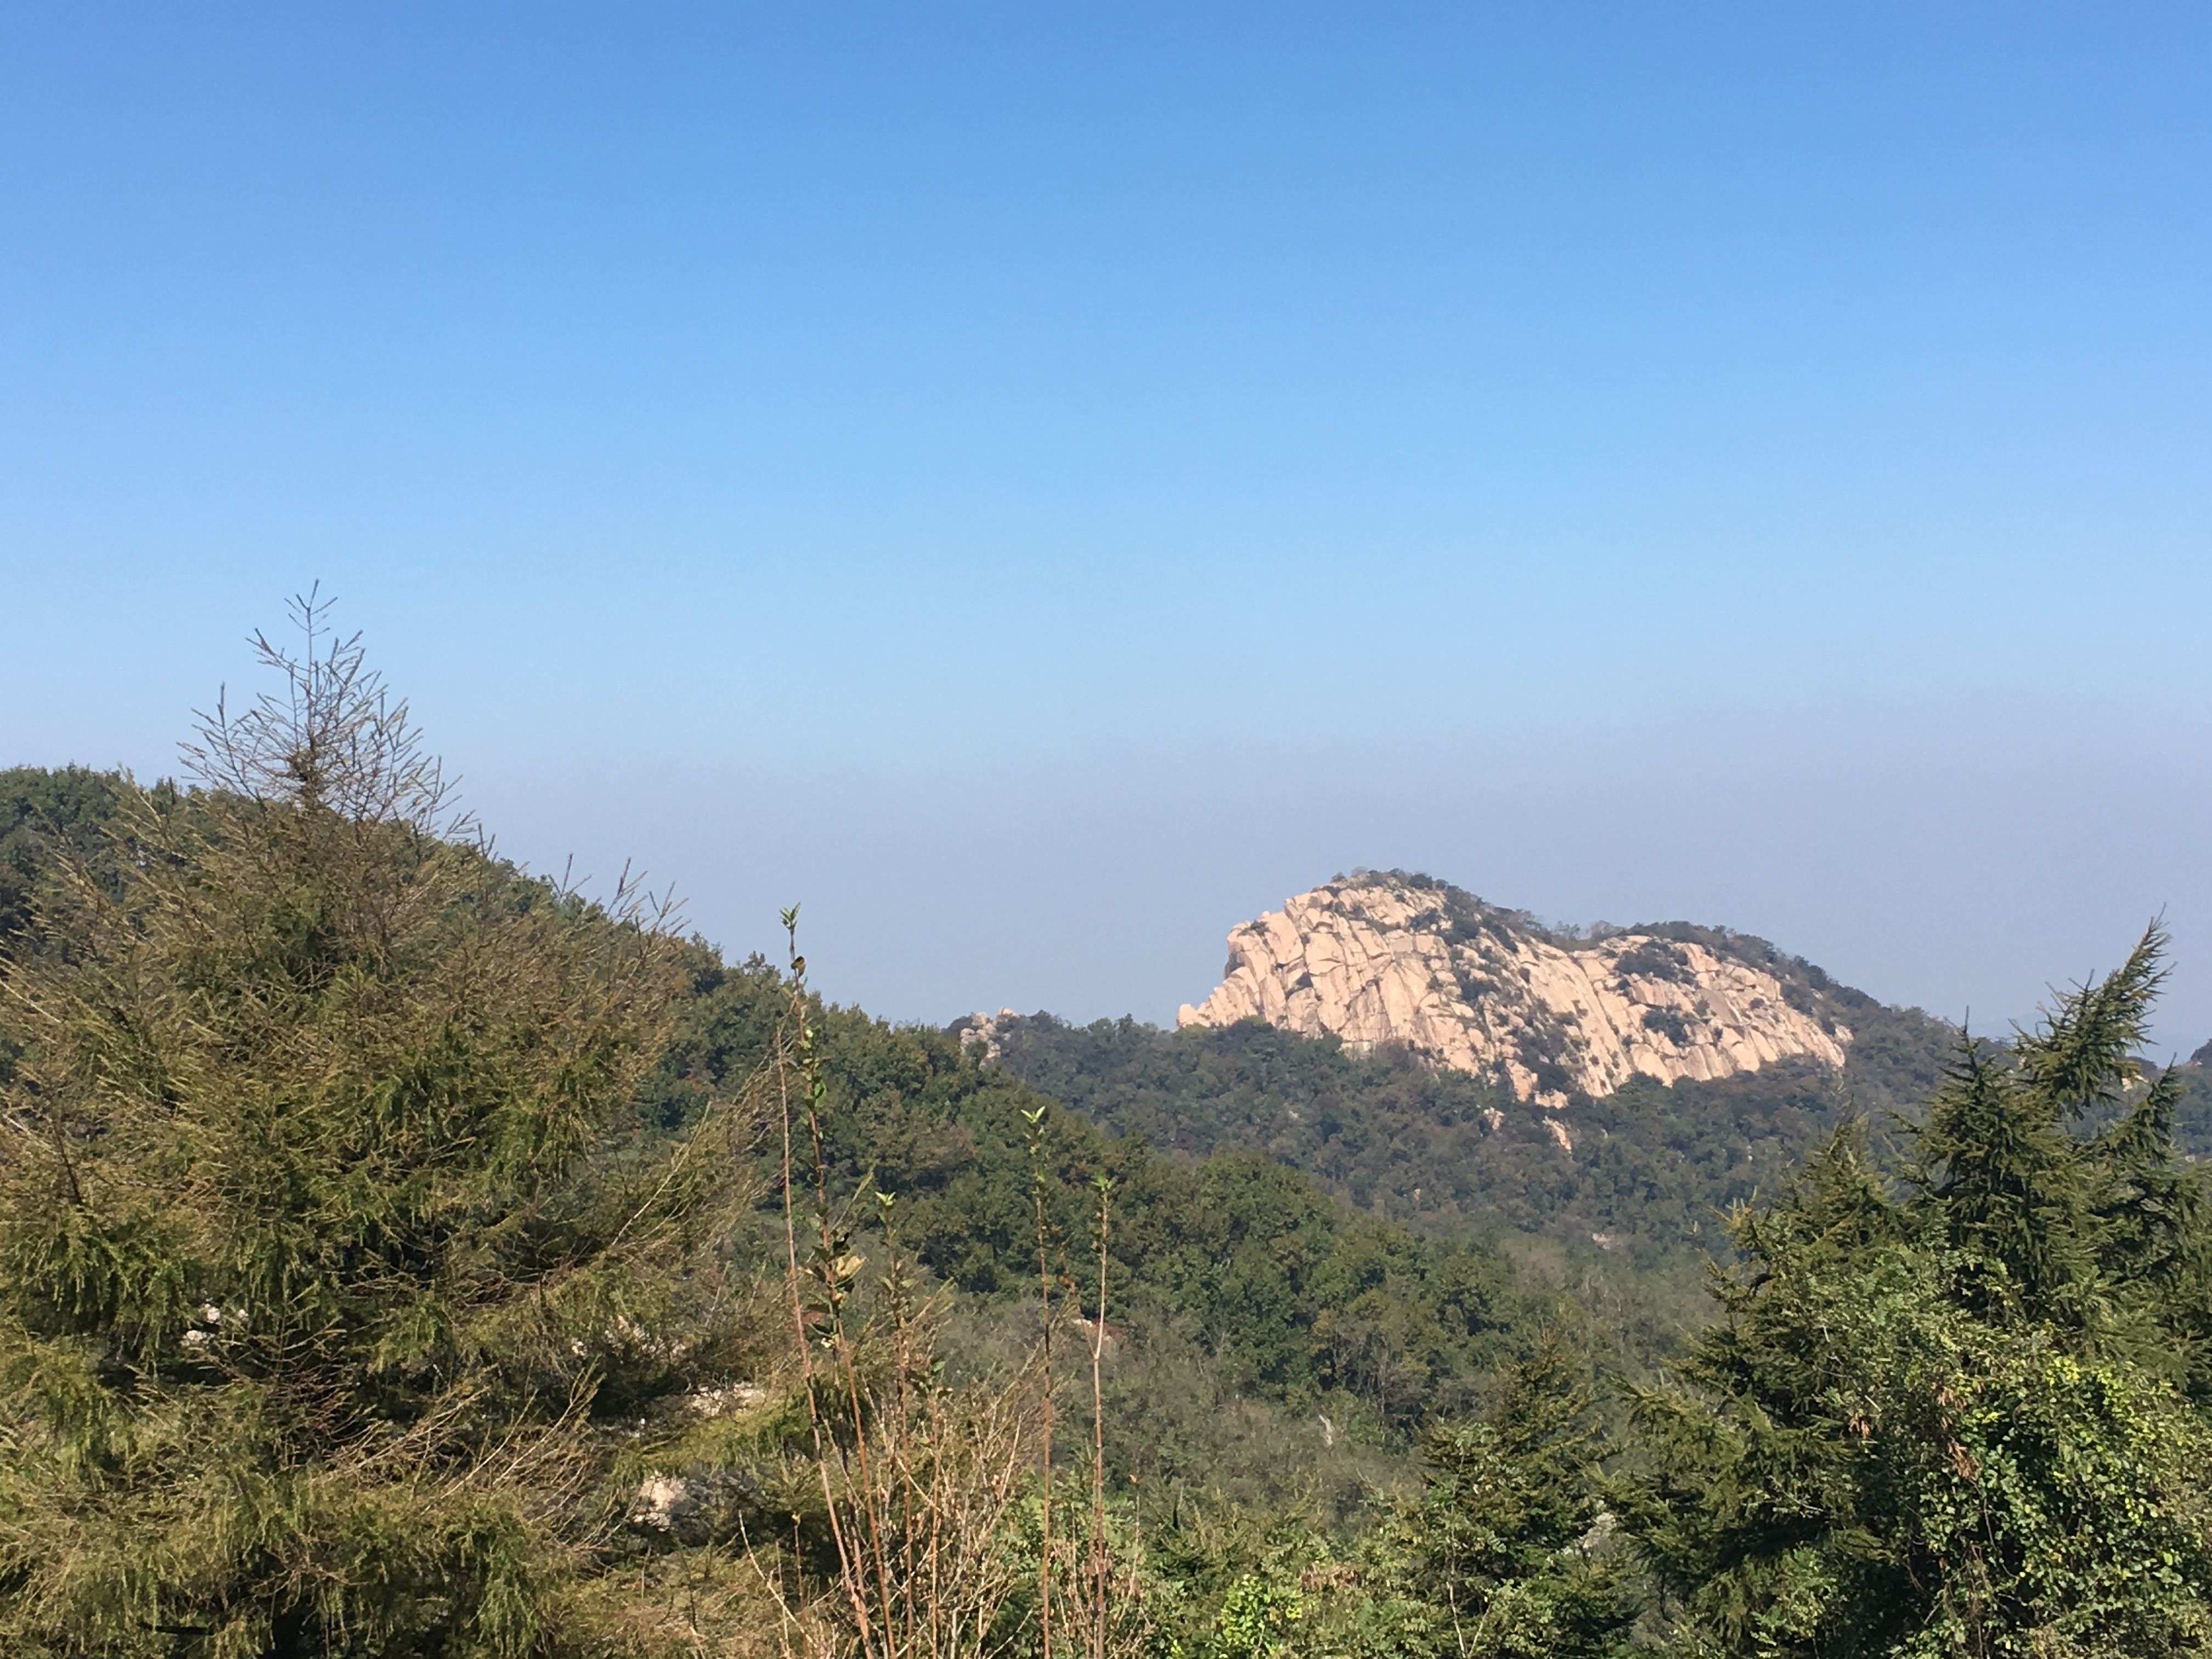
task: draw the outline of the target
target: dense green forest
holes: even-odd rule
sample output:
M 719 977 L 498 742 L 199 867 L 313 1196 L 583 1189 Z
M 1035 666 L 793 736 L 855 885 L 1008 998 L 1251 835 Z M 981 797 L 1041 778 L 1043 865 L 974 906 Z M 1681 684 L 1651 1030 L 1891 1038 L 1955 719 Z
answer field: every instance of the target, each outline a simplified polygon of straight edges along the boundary
M 1806 994 L 1847 1001 L 1858 1040 L 1842 1078 L 1786 1070 L 1575 1102 L 1571 1158 L 1526 1109 L 1465 1078 L 1255 1026 L 1168 1034 L 1127 1023 L 1013 1022 L 999 1054 L 825 1004 L 809 989 L 798 914 L 787 961 L 729 963 L 632 890 L 588 898 L 501 861 L 451 807 L 434 760 L 361 657 L 311 613 L 304 653 L 264 647 L 278 691 L 195 734 L 180 787 L 82 770 L 0 775 L 0 1651 L 58 1656 L 721 1654 L 918 1655 L 2118 1655 L 2199 1651 L 2212 1634 L 2212 1493 L 2203 1474 L 2212 1357 L 2201 1061 L 2160 1071 L 2136 1058 L 2164 968 L 2155 929 L 2121 969 L 1995 1046 L 1805 975 Z M 1703 1304 L 1686 1298 L 1686 1264 L 1711 1262 Z
M 1306 1172 L 1357 1207 L 1445 1233 L 1507 1228 L 1587 1245 L 1595 1234 L 1647 1267 L 1683 1244 L 1707 1243 L 1717 1215 L 1762 1191 L 1771 1193 L 1796 1162 L 1846 1119 L 1908 1112 L 1933 1091 L 1960 1035 L 1954 1028 L 1914 1010 L 1890 1009 L 1836 987 L 1856 1034 L 1842 1077 L 1810 1064 L 1784 1063 L 1711 1083 L 1686 1079 L 1669 1086 L 1641 1077 L 1603 1100 L 1576 1096 L 1565 1114 L 1576 1142 L 1570 1155 L 1546 1131 L 1543 1110 L 1486 1081 L 1403 1054 L 1356 1054 L 1334 1036 L 1310 1037 L 1255 1022 L 1168 1032 L 1127 1019 L 1073 1027 L 1044 1014 L 1000 1023 L 994 1033 L 1005 1068 L 1112 1131 L 1190 1158 L 1233 1149 L 1261 1152 Z

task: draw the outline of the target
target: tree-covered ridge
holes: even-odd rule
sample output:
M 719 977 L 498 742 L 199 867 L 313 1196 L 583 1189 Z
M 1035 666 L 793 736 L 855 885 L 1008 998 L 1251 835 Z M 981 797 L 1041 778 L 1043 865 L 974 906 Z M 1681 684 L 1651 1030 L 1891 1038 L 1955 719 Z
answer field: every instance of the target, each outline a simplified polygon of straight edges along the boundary
M 1346 1212 L 1308 1179 L 1275 1160 L 1239 1151 L 1192 1164 L 1105 1133 L 1001 1068 L 984 1067 L 946 1035 L 817 1005 L 830 1107 L 834 1181 L 847 1193 L 864 1181 L 897 1196 L 903 1237 L 931 1273 L 977 1297 L 1019 1297 L 1033 1287 L 1025 1112 L 1046 1111 L 1058 1235 L 1082 1237 L 1085 1190 L 1097 1174 L 1110 1176 L 1121 1196 L 1111 1261 L 1113 1298 L 1227 1364 L 1232 1382 L 1298 1408 L 1333 1400 L 1336 1419 L 1400 1434 L 1437 1412 L 1462 1409 L 1508 1333 L 1528 1316 L 1527 1300 L 1496 1255 L 1475 1243 L 1430 1242 L 1375 1218 Z M 786 1010 L 786 977 L 760 958 L 731 967 L 699 941 L 671 945 L 672 992 L 656 1061 L 635 1090 L 637 1116 L 662 1134 L 679 1134 L 764 1060 Z M 100 774 L 52 775 L 26 769 L 0 775 L 0 801 L 64 802 L 21 814 L 48 830 L 21 837 L 15 855 L 27 875 L 71 844 L 104 848 L 103 830 L 127 832 L 123 785 Z M 478 860 L 477 880 L 526 913 L 550 902 L 548 890 L 502 865 Z
M 1643 1259 L 1711 1236 L 1718 1213 L 1776 1185 L 1846 1115 L 1905 1109 L 1935 1089 L 1957 1034 L 1939 1021 L 1836 988 L 1829 992 L 1856 1023 L 1850 1061 L 1840 1079 L 1814 1066 L 1783 1064 L 1709 1083 L 1638 1079 L 1601 1100 L 1577 1097 L 1565 1112 L 1548 1112 L 1481 1079 L 1395 1053 L 1356 1054 L 1334 1036 L 1305 1036 L 1255 1023 L 1166 1031 L 1125 1018 L 1073 1027 L 1042 1013 L 993 1027 L 999 1065 L 1108 1128 L 1194 1158 L 1230 1149 L 1262 1152 L 1310 1173 L 1357 1207 L 1444 1230 L 1502 1226 L 1586 1242 L 1594 1235 Z M 1551 1130 L 1554 1122 L 1567 1129 L 1571 1150 Z
M 896 1194 L 902 1237 L 933 1274 L 975 1297 L 1025 1296 L 1034 1281 L 1027 1113 L 1044 1112 L 1053 1229 L 1060 1240 L 1083 1237 L 1087 1194 L 1099 1175 L 1115 1182 L 1118 1217 L 1110 1249 L 1109 1300 L 1227 1364 L 1246 1386 L 1272 1400 L 1400 1433 L 1437 1414 L 1461 1411 L 1514 1330 L 1529 1318 L 1528 1300 L 1495 1252 L 1477 1242 L 1437 1241 L 1343 1207 L 1301 1173 L 1260 1152 L 1234 1152 L 1193 1162 L 1168 1158 L 1139 1138 L 1109 1135 L 1002 1067 L 984 1066 L 945 1033 L 878 1022 L 856 1011 L 828 1007 L 819 1016 L 837 1182 Z M 702 951 L 694 956 L 692 988 L 669 1049 L 645 1095 L 660 1121 L 680 1123 L 760 1059 L 769 1039 L 782 980 L 762 961 L 726 969 Z

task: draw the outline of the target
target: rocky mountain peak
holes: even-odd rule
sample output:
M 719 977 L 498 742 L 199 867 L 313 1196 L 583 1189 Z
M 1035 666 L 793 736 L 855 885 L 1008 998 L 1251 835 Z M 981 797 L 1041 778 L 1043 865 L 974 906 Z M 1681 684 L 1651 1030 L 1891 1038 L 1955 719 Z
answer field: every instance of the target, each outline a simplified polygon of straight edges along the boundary
M 1310 1036 L 1334 1033 L 1357 1048 L 1398 1043 L 1435 1063 L 1496 1078 L 1521 1098 L 1560 1108 L 1574 1092 L 1601 1097 L 1639 1073 L 1664 1081 L 1717 1079 L 1796 1057 L 1840 1069 L 1852 1034 L 1790 962 L 1767 949 L 1734 949 L 1735 935 L 1677 925 L 1572 937 L 1425 876 L 1359 871 L 1289 899 L 1283 908 L 1231 930 L 1224 981 L 1200 1005 L 1182 1006 L 1177 1024 L 1219 1026 L 1253 1018 Z

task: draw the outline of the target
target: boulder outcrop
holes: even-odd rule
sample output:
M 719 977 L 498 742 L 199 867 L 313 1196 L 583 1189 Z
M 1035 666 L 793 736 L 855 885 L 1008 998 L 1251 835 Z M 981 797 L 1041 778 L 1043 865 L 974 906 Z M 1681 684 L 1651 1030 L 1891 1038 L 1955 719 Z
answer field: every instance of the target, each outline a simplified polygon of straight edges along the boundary
M 1786 973 L 1730 954 L 1727 936 L 1700 929 L 1604 932 L 1587 939 L 1562 934 L 1425 877 L 1358 872 L 1287 900 L 1284 908 L 1231 930 L 1224 981 L 1200 1005 L 1182 1006 L 1177 1024 L 1218 1026 L 1252 1018 L 1308 1035 L 1333 1033 L 1358 1048 L 1398 1043 L 1435 1063 L 1496 1078 L 1521 1098 L 1560 1108 L 1575 1091 L 1601 1097 L 1639 1073 L 1662 1080 L 1717 1079 L 1794 1057 L 1840 1068 L 1851 1034 Z

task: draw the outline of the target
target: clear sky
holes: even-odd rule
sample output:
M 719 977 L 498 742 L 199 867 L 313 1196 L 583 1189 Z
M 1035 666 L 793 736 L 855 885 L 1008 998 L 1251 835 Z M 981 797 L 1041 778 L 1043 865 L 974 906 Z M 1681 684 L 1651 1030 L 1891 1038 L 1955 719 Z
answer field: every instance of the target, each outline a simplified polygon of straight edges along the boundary
M 2212 12 L 2201 5 L 1221 4 L 434 6 L 0 6 L 0 760 L 169 769 L 191 708 L 251 676 L 242 636 L 319 578 L 419 714 L 509 854 L 611 875 L 631 857 L 687 894 L 696 927 L 738 953 L 772 944 L 778 905 L 804 900 L 809 953 L 830 994 L 903 1019 L 1010 1005 L 1165 1020 L 1214 982 L 1227 927 L 1343 869 L 1413 866 L 1559 920 L 1689 918 L 1759 932 L 1879 994 L 1990 1026 L 2030 1013 L 2046 985 L 2109 967 L 2162 906 L 2180 951 L 2162 1042 L 2212 1036 Z

